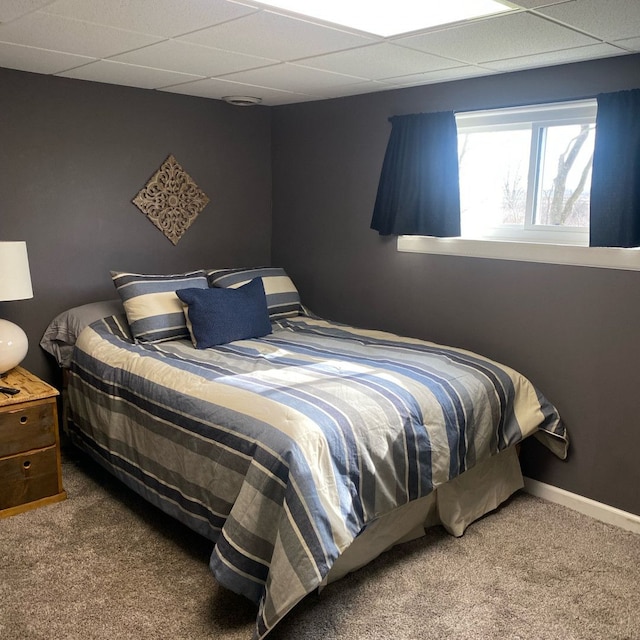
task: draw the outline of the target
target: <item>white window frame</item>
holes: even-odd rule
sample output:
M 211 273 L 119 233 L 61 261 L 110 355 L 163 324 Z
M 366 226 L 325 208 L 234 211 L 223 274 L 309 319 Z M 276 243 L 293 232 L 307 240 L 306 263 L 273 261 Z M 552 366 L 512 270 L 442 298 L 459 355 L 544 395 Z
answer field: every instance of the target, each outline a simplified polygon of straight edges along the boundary
M 588 247 L 588 231 L 577 228 L 547 227 L 529 224 L 524 227 L 518 226 L 515 234 L 506 225 L 494 230 L 491 237 L 467 238 L 438 238 L 427 236 L 398 236 L 397 251 L 486 258 L 631 270 L 640 270 L 640 249 Z M 460 132 L 495 130 L 500 127 L 513 128 L 514 124 L 528 127 L 534 122 L 532 136 L 536 137 L 541 127 L 568 122 L 595 122 L 596 103 L 594 99 L 503 109 L 457 113 L 456 118 Z M 530 167 L 530 171 L 535 171 L 535 167 Z M 532 154 L 538 152 L 532 149 Z

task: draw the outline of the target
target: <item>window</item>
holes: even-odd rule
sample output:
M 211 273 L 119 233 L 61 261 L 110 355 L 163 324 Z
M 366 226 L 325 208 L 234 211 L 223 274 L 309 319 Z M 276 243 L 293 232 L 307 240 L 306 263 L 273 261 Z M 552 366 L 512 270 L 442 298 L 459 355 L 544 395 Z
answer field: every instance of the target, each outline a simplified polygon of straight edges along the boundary
M 462 237 L 398 236 L 397 251 L 583 266 L 640 271 L 640 248 L 589 247 L 589 223 L 590 165 L 595 137 L 596 100 L 590 100 L 478 112 L 456 114 L 459 138 L 462 220 Z
M 462 238 L 589 246 L 589 195 L 595 132 L 596 100 L 582 101 L 457 114 Z

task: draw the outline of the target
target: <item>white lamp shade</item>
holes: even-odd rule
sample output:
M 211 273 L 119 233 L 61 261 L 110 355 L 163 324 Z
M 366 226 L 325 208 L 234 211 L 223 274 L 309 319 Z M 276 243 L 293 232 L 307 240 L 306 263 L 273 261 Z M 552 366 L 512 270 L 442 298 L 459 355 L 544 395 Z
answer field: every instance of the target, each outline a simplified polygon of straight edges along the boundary
M 0 319 L 0 374 L 5 372 L 17 366 L 23 360 L 27 353 L 28 349 L 28 340 L 24 331 L 17 325 L 4 319 Z
M 2 276 L 0 279 L 0 301 L 24 300 L 33 297 L 26 243 L 23 241 L 8 242 L 3 240 L 0 244 L 0 273 Z

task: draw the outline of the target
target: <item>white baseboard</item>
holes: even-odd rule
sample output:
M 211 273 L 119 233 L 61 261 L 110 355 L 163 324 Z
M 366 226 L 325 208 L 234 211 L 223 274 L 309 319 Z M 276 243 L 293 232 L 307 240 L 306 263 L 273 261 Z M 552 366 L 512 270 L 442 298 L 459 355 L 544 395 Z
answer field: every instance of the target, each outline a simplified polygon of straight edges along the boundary
M 524 490 L 530 494 L 564 506 L 606 523 L 640 534 L 640 516 L 613 507 L 570 492 L 565 490 L 524 476 Z

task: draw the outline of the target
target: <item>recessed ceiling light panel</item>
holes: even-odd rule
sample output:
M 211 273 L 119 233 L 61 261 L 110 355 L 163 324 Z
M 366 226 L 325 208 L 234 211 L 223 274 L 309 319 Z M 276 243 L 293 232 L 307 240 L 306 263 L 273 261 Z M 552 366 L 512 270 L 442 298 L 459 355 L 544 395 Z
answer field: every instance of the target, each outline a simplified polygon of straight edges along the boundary
M 440 25 L 511 11 L 515 8 L 502 0 L 377 0 L 373 3 L 369 0 L 271 0 L 261 3 L 271 6 L 354 29 L 385 37 L 421 30 Z

